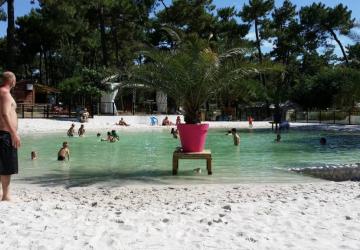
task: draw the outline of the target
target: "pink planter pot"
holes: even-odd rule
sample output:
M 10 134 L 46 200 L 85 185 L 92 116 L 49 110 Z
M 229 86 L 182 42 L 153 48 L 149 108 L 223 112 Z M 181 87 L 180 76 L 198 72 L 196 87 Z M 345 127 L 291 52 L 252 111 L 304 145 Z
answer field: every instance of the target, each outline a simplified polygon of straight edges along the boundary
M 200 152 L 204 150 L 204 145 L 205 147 L 207 133 L 209 126 L 209 124 L 178 124 L 177 128 L 179 132 L 181 142 L 183 151 L 186 152 Z

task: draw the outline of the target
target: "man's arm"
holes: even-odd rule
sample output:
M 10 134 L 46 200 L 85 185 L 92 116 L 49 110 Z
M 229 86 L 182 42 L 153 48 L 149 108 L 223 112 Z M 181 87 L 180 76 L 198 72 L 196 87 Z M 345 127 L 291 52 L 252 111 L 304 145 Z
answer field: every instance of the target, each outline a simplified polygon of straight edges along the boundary
M 4 94 L 0 96 L 0 114 L 3 119 L 4 122 L 6 127 L 8 128 L 11 135 L 13 148 L 14 147 L 16 148 L 20 147 L 20 138 L 17 133 L 16 129 L 11 122 L 11 115 L 10 115 L 12 111 L 11 107 L 12 99 L 8 94 L 4 95 Z
M 66 150 L 68 160 L 70 160 L 70 153 L 68 149 L 67 152 Z

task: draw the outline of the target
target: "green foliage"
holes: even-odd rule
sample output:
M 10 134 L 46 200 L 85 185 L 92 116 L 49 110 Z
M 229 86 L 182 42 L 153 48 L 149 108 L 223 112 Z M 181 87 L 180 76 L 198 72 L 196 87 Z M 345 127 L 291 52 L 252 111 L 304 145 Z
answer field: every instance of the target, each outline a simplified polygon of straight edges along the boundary
M 357 93 L 352 79 L 356 79 L 356 73 L 343 68 L 343 61 L 352 69 L 359 69 L 360 48 L 358 43 L 344 49 L 338 34 L 350 36 L 356 43 L 359 39 L 353 28 L 355 24 L 350 10 L 341 3 L 329 8 L 320 2 L 301 7 L 299 13 L 290 0 L 284 0 L 282 5 L 274 7 L 274 0 L 248 0 L 240 10 L 230 6 L 217 9 L 212 0 L 185 0 L 167 1 L 145 0 L 97 0 L 93 1 L 77 0 L 39 0 L 40 7 L 21 17 L 16 20 L 15 40 L 6 38 L 0 39 L 0 67 L 6 69 L 9 50 L 8 42 L 12 43 L 16 58 L 16 75 L 20 78 L 36 78 L 41 83 L 61 88 L 70 97 L 83 97 L 96 98 L 104 88 L 100 81 L 115 72 L 124 75 L 134 64 L 145 63 L 144 67 L 153 67 L 156 60 L 164 66 L 162 73 L 150 74 L 146 80 L 156 82 L 169 82 L 169 86 L 161 87 L 181 103 L 185 105 L 187 97 L 192 97 L 191 102 L 199 106 L 201 102 L 196 96 L 204 95 L 211 98 L 220 99 L 225 103 L 238 102 L 252 103 L 256 101 L 278 103 L 288 100 L 297 101 L 304 106 L 321 107 L 344 104 L 350 105 L 343 100 L 357 99 L 353 93 Z M 133 54 L 145 45 L 146 48 L 159 48 L 163 51 L 148 51 L 141 56 Z M 233 70 L 236 65 L 244 69 L 257 68 L 261 74 L 246 74 L 241 70 Z M 176 89 L 170 89 L 172 78 L 182 88 L 194 90 L 181 93 Z M 334 40 L 342 51 L 342 58 L 338 58 L 334 53 L 334 45 L 329 42 L 329 38 Z M 262 73 L 273 67 L 273 62 L 282 64 L 284 70 Z M 262 53 L 265 40 L 275 45 L 269 53 Z M 253 24 L 255 28 L 255 42 L 246 38 Z M 0 20 L 4 20 L 7 13 L 0 9 Z M 338 73 L 345 79 L 342 85 Z M 330 84 L 328 89 L 322 80 Z
M 330 36 L 332 38 L 337 42 L 341 49 L 345 60 L 348 64 L 348 59 L 345 51 L 341 42 L 338 38 L 336 32 L 345 35 L 349 34 L 350 30 L 354 27 L 355 23 L 355 19 L 351 18 L 351 11 L 346 8 L 348 7 L 339 4 L 332 8 L 328 7 L 321 3 L 314 3 L 310 6 L 302 7 L 300 11 L 300 15 L 301 23 L 305 28 L 305 39 L 307 42 L 307 47 L 312 51 L 316 50 L 319 46 L 326 43 L 326 39 Z
M 326 68 L 313 76 L 306 77 L 303 84 L 299 84 L 294 87 L 293 98 L 295 100 L 305 108 L 332 108 L 333 106 L 338 107 L 351 107 L 355 102 L 360 100 L 360 72 L 354 69 L 341 67 L 335 68 Z
M 249 0 L 249 1 L 248 5 L 244 4 L 242 10 L 239 14 L 243 20 L 243 21 L 248 22 L 253 22 L 256 20 L 260 22 L 264 20 L 268 13 L 273 9 L 274 5 L 274 0 Z
M 3 8 L 0 8 L 0 21 L 6 21 L 7 17 L 7 15 Z
M 106 86 L 102 83 L 103 79 L 110 75 L 114 74 L 114 71 L 110 69 L 105 69 L 99 70 L 84 68 L 80 73 L 80 75 L 64 79 L 59 85 L 59 88 L 62 92 L 64 99 L 69 102 L 72 97 L 84 97 L 92 99 L 93 98 L 100 98 L 102 91 L 107 91 Z
M 349 60 L 351 61 L 351 66 L 354 68 L 356 68 L 360 69 L 360 42 L 357 43 L 353 45 L 351 45 L 347 47 L 349 56 Z
M 204 102 L 218 93 L 225 88 L 231 88 L 237 84 L 246 86 L 246 82 L 241 80 L 252 74 L 258 74 L 260 67 L 246 60 L 245 54 L 246 50 L 237 48 L 221 53 L 216 52 L 210 48 L 207 41 L 192 36 L 185 39 L 177 49 L 168 51 L 161 50 L 157 49 L 142 51 L 141 55 L 146 58 L 147 63 L 138 66 L 134 69 L 132 81 L 136 83 L 140 83 L 163 91 L 182 104 L 186 113 L 185 116 L 186 123 L 196 123 L 197 119 L 197 115 Z M 249 92 L 254 89 L 246 88 Z
M 157 13 L 158 21 L 178 28 L 187 33 L 195 33 L 203 38 L 207 38 L 211 33 L 211 27 L 214 23 L 215 19 L 211 12 L 216 8 L 212 3 L 212 0 L 200 0 L 196 1 L 182 0 L 172 1 L 172 5 L 161 11 Z

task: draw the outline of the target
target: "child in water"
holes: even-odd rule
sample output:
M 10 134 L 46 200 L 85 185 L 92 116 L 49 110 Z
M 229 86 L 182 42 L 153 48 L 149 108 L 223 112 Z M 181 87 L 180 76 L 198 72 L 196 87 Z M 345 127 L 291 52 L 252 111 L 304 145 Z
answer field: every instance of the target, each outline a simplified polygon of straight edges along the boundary
M 115 132 L 117 131 L 113 130 L 111 131 L 111 135 L 115 140 L 119 141 L 119 135 Z
M 36 160 L 37 159 L 37 155 L 35 151 L 32 151 L 31 154 L 31 160 Z
M 68 131 L 67 130 L 67 134 L 69 137 L 73 137 L 75 133 L 75 124 L 72 124 Z
M 249 116 L 248 119 L 249 128 L 252 128 L 253 126 L 253 120 L 252 116 Z
M 174 139 L 178 139 L 178 130 L 174 128 L 171 129 L 171 134 L 172 134 Z
M 231 131 L 231 133 L 233 137 L 233 141 L 235 146 L 238 146 L 240 143 L 240 137 L 237 132 L 236 129 L 237 128 L 232 128 Z
M 110 131 L 108 132 L 107 133 L 107 138 L 104 139 L 103 137 L 101 140 L 101 141 L 116 142 L 117 139 L 113 137 L 112 133 Z
M 78 135 L 81 137 L 84 136 L 85 132 L 85 129 L 83 124 L 82 124 L 79 129 L 78 131 Z
M 275 142 L 280 142 L 281 140 L 281 135 L 279 134 L 277 134 L 277 138 L 276 136 Z
M 63 145 L 61 149 L 59 150 L 58 155 L 58 161 L 64 161 L 67 157 L 69 161 L 70 154 L 69 147 L 68 149 L 68 144 L 67 142 L 63 142 Z

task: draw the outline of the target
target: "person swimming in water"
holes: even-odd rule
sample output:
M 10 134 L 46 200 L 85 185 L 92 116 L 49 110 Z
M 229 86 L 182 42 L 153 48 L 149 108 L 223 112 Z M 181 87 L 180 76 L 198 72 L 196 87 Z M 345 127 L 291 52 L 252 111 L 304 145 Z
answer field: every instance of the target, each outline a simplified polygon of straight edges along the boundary
M 281 140 L 281 135 L 278 133 L 276 138 L 275 141 L 276 142 L 280 142 Z
M 171 130 L 171 134 L 172 134 L 174 139 L 178 139 L 178 134 L 179 134 L 177 129 L 173 128 Z
M 111 135 L 115 140 L 119 141 L 119 136 L 115 130 L 113 130 L 111 131 Z
M 59 150 L 58 155 L 58 161 L 63 161 L 67 158 L 69 161 L 70 157 L 70 152 L 68 147 L 68 143 L 67 142 L 63 142 L 63 145 L 61 149 Z
M 322 137 L 320 139 L 320 144 L 322 145 L 326 145 L 327 141 L 326 138 Z
M 78 135 L 81 137 L 84 136 L 85 132 L 85 129 L 83 124 L 82 124 L 79 129 L 78 131 Z
M 34 151 L 32 151 L 31 154 L 31 160 L 36 160 L 37 158 L 37 153 Z
M 73 137 L 75 133 L 75 124 L 72 124 L 68 131 L 67 130 L 67 134 L 69 137 Z
M 102 138 L 101 141 L 116 142 L 117 140 L 117 139 L 113 137 L 111 132 L 109 132 L 111 131 L 107 132 L 107 138 Z
M 236 128 L 232 128 L 231 131 L 232 137 L 233 135 L 233 141 L 235 146 L 238 146 L 240 143 L 240 137 L 237 132 Z

